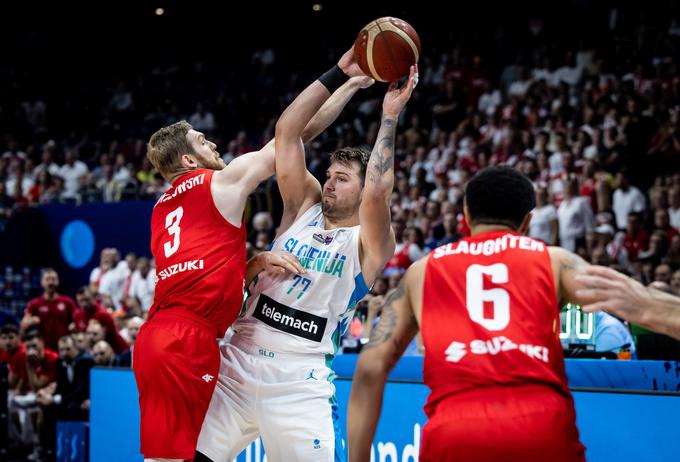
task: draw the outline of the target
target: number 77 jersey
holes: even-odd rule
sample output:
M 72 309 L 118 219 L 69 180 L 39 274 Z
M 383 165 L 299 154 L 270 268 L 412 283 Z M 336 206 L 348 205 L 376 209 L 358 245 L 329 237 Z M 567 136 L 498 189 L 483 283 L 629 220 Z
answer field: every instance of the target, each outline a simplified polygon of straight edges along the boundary
M 211 191 L 211 180 L 215 171 L 200 169 L 181 176 L 155 204 L 151 219 L 151 248 L 156 264 L 156 285 L 153 305 L 150 310 L 149 319 L 160 310 L 180 308 L 207 319 L 215 327 L 217 336 L 222 336 L 238 314 L 243 300 L 243 294 L 246 259 L 245 242 L 245 225 L 238 228 L 227 221 L 216 208 Z
M 512 232 L 502 231 L 479 234 L 438 248 L 428 257 L 424 281 L 421 328 L 425 348 L 424 381 L 432 390 L 426 410 L 430 409 L 441 399 L 451 394 L 479 387 L 524 384 L 543 384 L 569 396 L 566 380 L 563 355 L 559 338 L 559 311 L 550 257 L 546 244 Z

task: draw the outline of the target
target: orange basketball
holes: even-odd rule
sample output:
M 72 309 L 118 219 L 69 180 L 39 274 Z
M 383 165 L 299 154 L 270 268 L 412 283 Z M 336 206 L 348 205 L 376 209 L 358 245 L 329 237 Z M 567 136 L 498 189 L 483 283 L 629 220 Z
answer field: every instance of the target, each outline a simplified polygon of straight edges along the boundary
M 398 80 L 408 74 L 410 66 L 418 62 L 421 50 L 419 36 L 413 27 L 403 20 L 392 17 L 382 17 L 371 22 L 361 30 L 355 42 L 354 48 L 356 61 L 364 72 L 378 81 L 388 82 Z

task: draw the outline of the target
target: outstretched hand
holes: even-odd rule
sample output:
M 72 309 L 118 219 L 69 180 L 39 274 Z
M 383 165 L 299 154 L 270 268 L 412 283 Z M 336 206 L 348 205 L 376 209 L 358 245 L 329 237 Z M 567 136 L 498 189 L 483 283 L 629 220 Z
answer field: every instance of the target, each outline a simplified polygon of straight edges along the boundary
M 410 98 L 414 88 L 416 86 L 418 79 L 418 72 L 417 65 L 410 66 L 410 71 L 408 79 L 402 87 L 398 87 L 398 81 L 391 82 L 383 101 L 383 115 L 397 118 Z
M 639 324 L 645 307 L 649 303 L 645 302 L 649 296 L 649 289 L 638 282 L 610 268 L 592 265 L 588 267 L 583 274 L 580 274 L 574 277 L 579 284 L 576 294 L 584 303 L 583 308 L 584 312 L 606 311 L 618 317 Z
M 349 50 L 345 52 L 338 62 L 337 64 L 344 73 L 349 77 L 367 77 L 367 75 L 362 71 L 355 58 L 354 44 Z

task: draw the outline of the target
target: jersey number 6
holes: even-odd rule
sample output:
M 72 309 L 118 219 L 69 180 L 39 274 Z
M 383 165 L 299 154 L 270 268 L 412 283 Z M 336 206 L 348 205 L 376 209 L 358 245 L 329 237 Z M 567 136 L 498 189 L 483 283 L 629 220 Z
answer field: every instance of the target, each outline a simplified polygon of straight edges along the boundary
M 488 266 L 473 264 L 466 271 L 466 304 L 471 320 L 491 331 L 497 331 L 506 328 L 510 320 L 510 298 L 508 292 L 502 288 L 484 289 L 484 275 L 490 276 L 491 282 L 501 284 L 508 282 L 508 267 L 504 264 L 499 263 Z M 493 304 L 493 315 L 488 318 L 484 316 L 484 302 L 489 302 Z
M 164 243 L 164 252 L 166 258 L 171 256 L 178 250 L 180 242 L 180 221 L 183 215 L 183 209 L 181 206 L 167 214 L 165 222 L 165 227 L 169 234 L 173 239 L 170 241 Z

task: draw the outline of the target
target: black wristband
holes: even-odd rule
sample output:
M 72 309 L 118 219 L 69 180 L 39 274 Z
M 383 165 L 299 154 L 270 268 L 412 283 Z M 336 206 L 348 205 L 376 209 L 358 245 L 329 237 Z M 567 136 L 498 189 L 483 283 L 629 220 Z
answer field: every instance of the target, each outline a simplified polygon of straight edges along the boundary
M 331 92 L 329 93 L 334 93 L 340 86 L 346 82 L 349 78 L 341 69 L 338 65 L 336 65 L 317 79 Z

